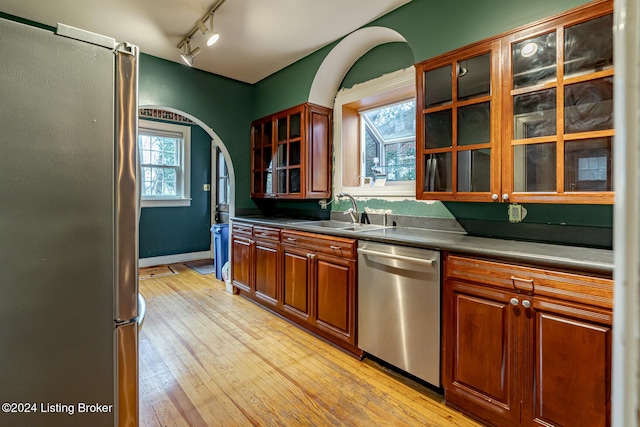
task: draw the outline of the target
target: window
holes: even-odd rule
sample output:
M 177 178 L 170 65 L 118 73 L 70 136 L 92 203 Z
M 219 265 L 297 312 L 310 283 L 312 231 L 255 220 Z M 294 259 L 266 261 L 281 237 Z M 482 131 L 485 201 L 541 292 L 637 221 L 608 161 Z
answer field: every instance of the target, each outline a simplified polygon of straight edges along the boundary
M 415 99 L 360 112 L 361 134 L 360 144 L 362 153 L 363 164 L 361 168 L 361 175 L 365 177 L 371 177 L 374 185 L 376 181 L 383 180 L 388 184 L 409 181 L 415 181 L 415 123 L 416 119 L 415 110 Z
M 190 206 L 190 146 L 191 130 L 189 126 L 183 126 L 169 123 L 140 120 L 138 136 L 139 141 L 140 175 L 142 207 L 155 207 Z
M 334 110 L 335 191 L 348 193 L 361 196 L 415 196 L 416 159 L 415 138 L 416 113 L 415 108 L 415 71 L 414 66 L 356 85 L 352 88 L 341 90 L 337 95 Z

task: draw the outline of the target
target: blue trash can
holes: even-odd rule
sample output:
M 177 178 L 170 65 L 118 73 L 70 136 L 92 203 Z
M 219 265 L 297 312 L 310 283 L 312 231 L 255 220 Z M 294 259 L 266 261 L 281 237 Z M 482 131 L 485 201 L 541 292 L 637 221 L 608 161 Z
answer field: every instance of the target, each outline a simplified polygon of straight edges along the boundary
M 214 243 L 214 256 L 215 274 L 216 278 L 222 280 L 222 268 L 228 260 L 228 224 L 221 223 L 219 224 L 215 224 L 210 228 L 213 235 Z

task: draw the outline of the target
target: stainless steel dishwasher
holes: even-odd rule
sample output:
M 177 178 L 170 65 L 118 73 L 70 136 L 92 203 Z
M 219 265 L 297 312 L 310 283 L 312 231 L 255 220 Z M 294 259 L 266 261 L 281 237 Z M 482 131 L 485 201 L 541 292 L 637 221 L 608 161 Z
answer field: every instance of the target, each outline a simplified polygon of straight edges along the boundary
M 358 347 L 369 354 L 409 373 L 437 387 L 441 387 L 440 372 L 440 296 L 441 292 L 440 277 L 440 253 L 436 251 L 382 243 L 359 241 L 358 254 Z

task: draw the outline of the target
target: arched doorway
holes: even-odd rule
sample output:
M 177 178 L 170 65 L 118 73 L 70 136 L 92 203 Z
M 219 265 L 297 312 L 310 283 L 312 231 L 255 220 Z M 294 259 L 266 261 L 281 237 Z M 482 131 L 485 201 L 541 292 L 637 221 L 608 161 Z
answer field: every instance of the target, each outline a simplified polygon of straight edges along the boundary
M 177 114 L 188 119 L 203 130 L 211 139 L 210 153 L 211 171 L 209 183 L 211 192 L 210 215 L 210 225 L 214 224 L 216 220 L 217 203 L 218 177 L 216 176 L 217 166 L 220 162 L 220 156 L 224 159 L 229 188 L 227 201 L 228 205 L 228 217 L 233 217 L 235 214 L 235 169 L 226 146 L 222 140 L 211 127 L 207 126 L 203 121 L 187 112 L 170 107 L 161 105 L 140 105 L 139 110 L 153 110 L 164 111 Z M 215 257 L 214 256 L 213 238 L 210 247 L 211 258 Z M 227 241 L 227 250 L 230 254 L 230 245 Z M 227 284 L 227 291 L 231 287 Z M 142 261 L 140 265 L 145 265 Z

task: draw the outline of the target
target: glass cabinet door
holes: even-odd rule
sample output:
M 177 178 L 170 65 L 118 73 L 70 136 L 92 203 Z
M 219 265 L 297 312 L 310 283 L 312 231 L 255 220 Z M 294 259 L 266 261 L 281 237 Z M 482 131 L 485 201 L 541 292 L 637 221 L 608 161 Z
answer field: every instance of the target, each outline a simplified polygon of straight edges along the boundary
M 252 127 L 252 136 L 251 191 L 252 195 L 260 195 L 264 197 L 273 196 L 274 191 L 272 178 L 273 174 L 273 129 L 271 120 L 254 123 Z
M 499 181 L 491 176 L 498 176 L 496 147 L 498 142 L 500 85 L 498 80 L 500 43 L 493 41 L 462 51 L 431 64 L 427 62 L 418 65 L 417 73 L 419 90 L 418 101 L 418 148 L 422 155 L 418 157 L 417 197 L 425 199 L 433 198 L 441 200 L 491 200 L 492 193 L 498 191 Z
M 276 118 L 277 128 L 277 167 L 277 176 L 276 191 L 278 196 L 285 195 L 289 196 L 301 193 L 302 141 L 302 115 L 303 111 L 300 107 L 293 110 L 289 110 Z
M 521 39 L 511 38 L 508 43 L 509 75 L 507 89 L 510 97 L 506 139 L 509 154 L 504 158 L 508 165 L 505 169 L 505 195 L 511 201 L 538 201 L 611 203 L 613 199 L 612 167 L 613 109 L 613 15 L 602 9 L 597 17 L 585 21 L 584 14 L 557 20 L 540 29 L 541 34 Z M 595 193 L 605 193 L 594 197 Z

